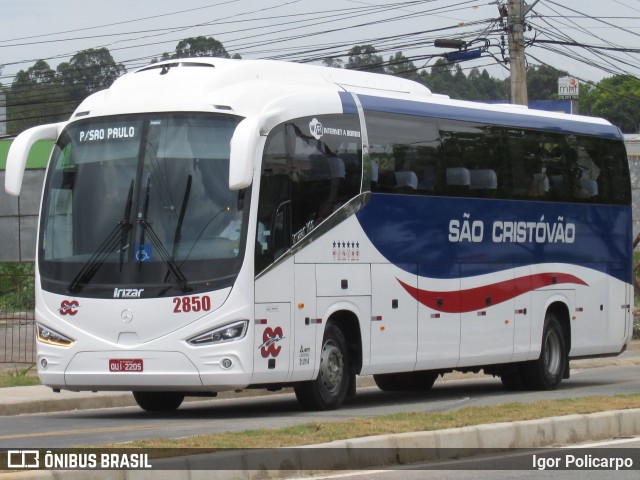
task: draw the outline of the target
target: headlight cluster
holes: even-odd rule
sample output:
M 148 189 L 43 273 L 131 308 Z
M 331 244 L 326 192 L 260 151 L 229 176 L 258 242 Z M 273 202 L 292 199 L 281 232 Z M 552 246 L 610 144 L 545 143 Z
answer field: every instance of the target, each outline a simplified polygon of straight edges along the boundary
M 247 332 L 249 321 L 247 320 L 242 320 L 204 332 L 187 340 L 188 343 L 195 346 L 216 344 L 229 342 L 238 340 L 243 338 Z
M 59 346 L 67 347 L 73 344 L 74 340 L 64 335 L 41 324 L 37 324 L 37 338 L 40 342 L 52 345 Z

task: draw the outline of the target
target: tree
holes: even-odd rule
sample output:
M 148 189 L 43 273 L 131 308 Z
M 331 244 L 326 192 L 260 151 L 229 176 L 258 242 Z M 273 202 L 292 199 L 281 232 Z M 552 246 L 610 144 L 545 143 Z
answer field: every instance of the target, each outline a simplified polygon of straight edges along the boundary
M 434 92 L 440 94 L 455 96 L 453 90 L 453 72 L 452 74 L 453 65 L 443 58 L 439 58 L 431 69 L 431 72 L 428 78 L 428 82 L 427 86 Z
M 386 73 L 384 65 L 384 61 L 382 56 L 376 54 L 377 50 L 372 45 L 355 45 L 349 52 L 349 58 L 345 68 L 349 69 L 360 70 L 376 73 Z
M 344 63 L 342 59 L 338 58 L 334 58 L 328 57 L 330 58 L 323 58 L 322 62 L 325 66 L 335 68 L 342 68 Z
M 618 75 L 604 79 L 593 88 L 584 88 L 581 84 L 580 99 L 580 107 L 581 113 L 603 117 L 621 129 L 624 133 L 640 133 L 640 79 L 629 75 Z
M 486 69 L 483 69 L 481 73 L 478 68 L 473 68 L 467 77 L 467 81 L 471 83 L 470 90 L 471 95 L 468 99 L 482 101 L 501 101 L 508 102 L 510 97 L 510 88 L 507 82 L 492 78 Z
M 35 125 L 63 120 L 63 118 L 58 109 L 64 101 L 64 94 L 56 81 L 56 73 L 45 60 L 38 60 L 35 64 L 26 70 L 20 70 L 16 75 L 7 96 L 7 133 L 16 133 Z
M 16 133 L 36 125 L 65 120 L 85 97 L 95 92 L 109 87 L 125 70 L 124 66 L 116 63 L 107 48 L 83 50 L 77 53 L 67 62 L 61 63 L 55 72 L 45 60 L 39 60 L 29 69 L 18 72 L 8 92 L 7 99 L 8 121 L 7 132 Z
M 539 66 L 531 66 L 527 68 L 527 82 L 528 96 L 529 100 L 548 100 L 557 99 L 558 85 L 558 79 L 562 77 L 569 76 L 569 72 L 558 70 L 548 65 L 541 65 Z
M 116 63 L 107 48 L 101 48 L 99 49 L 89 49 L 81 51 L 74 55 L 69 62 L 63 62 L 58 66 L 57 71 L 59 82 L 62 86 L 67 87 L 68 95 L 71 100 L 81 100 L 87 96 L 100 90 L 107 88 L 120 76 L 126 71 L 125 67 L 121 64 Z
M 394 56 L 390 56 L 386 69 L 386 73 L 397 76 L 413 80 L 419 80 L 419 74 L 418 69 L 413 62 L 399 51 Z
M 181 40 L 176 46 L 174 55 L 163 54 L 163 59 L 172 59 L 194 57 L 210 57 L 229 58 L 240 59 L 241 57 L 237 54 L 231 57 L 221 42 L 212 37 L 197 36 L 199 37 L 192 37 Z

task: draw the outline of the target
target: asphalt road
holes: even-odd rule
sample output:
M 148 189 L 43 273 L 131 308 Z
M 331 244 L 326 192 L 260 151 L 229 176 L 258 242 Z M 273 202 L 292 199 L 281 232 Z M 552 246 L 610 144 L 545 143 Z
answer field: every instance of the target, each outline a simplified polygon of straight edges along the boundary
M 510 392 L 503 389 L 500 380 L 486 377 L 438 382 L 429 393 L 384 393 L 373 387 L 360 388 L 357 395 L 339 410 L 327 412 L 308 412 L 301 410 L 292 393 L 249 398 L 199 401 L 184 404 L 179 410 L 170 414 L 150 414 L 134 407 L 0 417 L 0 448 L 44 448 L 123 443 L 135 440 L 161 437 L 177 438 L 206 433 L 224 432 L 260 428 L 276 428 L 303 423 L 339 421 L 358 417 L 403 412 L 447 411 L 469 406 L 480 406 L 512 402 L 530 402 L 541 399 L 555 399 L 631 393 L 640 393 L 640 376 L 636 365 L 593 368 L 575 371 L 570 379 L 565 381 L 558 390 L 547 392 Z

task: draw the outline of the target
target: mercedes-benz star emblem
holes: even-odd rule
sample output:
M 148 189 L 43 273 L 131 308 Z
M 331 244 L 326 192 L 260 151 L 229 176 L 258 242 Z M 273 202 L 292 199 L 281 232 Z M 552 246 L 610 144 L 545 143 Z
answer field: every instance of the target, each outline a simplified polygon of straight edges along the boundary
M 121 317 L 123 322 L 128 324 L 129 322 L 130 324 L 133 319 L 133 313 L 131 310 L 127 309 L 126 309 L 121 312 Z

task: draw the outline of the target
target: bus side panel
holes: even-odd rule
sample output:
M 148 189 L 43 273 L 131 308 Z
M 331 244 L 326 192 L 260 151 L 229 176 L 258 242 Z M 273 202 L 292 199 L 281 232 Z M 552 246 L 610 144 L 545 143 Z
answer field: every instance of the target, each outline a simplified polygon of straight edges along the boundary
M 371 365 L 377 373 L 388 373 L 414 370 L 416 362 L 417 340 L 417 322 L 418 302 L 402 286 L 401 281 L 412 286 L 417 284 L 417 275 L 408 273 L 417 267 L 402 266 L 402 271 L 396 266 L 388 264 L 372 264 L 372 313 L 370 325 L 371 331 Z
M 290 349 L 291 337 L 291 303 L 266 303 L 264 304 L 256 304 L 255 310 L 254 368 L 252 383 L 262 383 L 283 382 L 288 379 L 291 353 Z
M 253 384 L 284 382 L 288 380 L 293 353 L 290 345 L 292 334 L 291 320 L 292 316 L 292 304 L 294 280 L 294 264 L 292 258 L 283 262 L 255 281 L 255 314 L 253 323 L 248 327 L 254 329 L 253 359 L 254 369 L 251 381 Z
M 513 355 L 514 339 L 514 271 L 511 264 L 496 264 L 491 265 L 473 264 L 462 264 L 461 269 L 461 333 L 460 360 L 457 366 L 467 366 L 485 364 L 505 363 L 510 361 Z M 482 270 L 494 267 L 499 273 L 488 275 L 475 276 L 476 269 Z
M 608 294 L 609 302 L 608 315 L 609 321 L 606 333 L 607 343 L 610 352 L 619 352 L 624 344 L 628 341 L 631 332 L 627 327 L 631 313 L 631 305 L 633 297 L 633 290 L 626 284 L 615 278 L 622 278 L 625 272 L 628 272 L 630 267 L 624 264 L 610 264 L 610 275 L 608 283 Z
M 423 291 L 430 291 L 448 293 L 446 297 L 436 295 L 435 302 L 436 304 L 432 307 L 420 302 L 418 314 L 418 348 L 416 369 L 418 370 L 456 367 L 460 356 L 460 349 L 461 329 L 459 307 L 460 303 L 460 264 L 447 264 L 439 265 L 429 264 L 420 266 L 418 282 L 418 290 Z M 447 272 L 448 279 L 437 279 L 429 278 L 429 270 Z
M 523 288 L 527 292 L 515 298 L 513 321 L 514 321 L 513 354 L 511 361 L 516 362 L 524 361 L 528 358 L 531 346 L 531 316 L 532 312 L 531 295 L 531 266 L 519 267 L 514 269 L 514 278 L 520 279 L 519 281 L 524 283 Z
M 603 349 L 603 341 L 606 337 L 608 305 L 611 301 L 607 293 L 609 280 L 605 274 L 606 264 L 586 264 L 587 269 L 578 269 L 578 275 L 588 286 L 580 285 L 576 286 L 576 303 L 574 311 L 570 312 L 571 318 L 571 356 L 584 355 L 601 353 Z M 618 321 L 614 317 L 611 321 Z
M 319 357 L 316 347 L 318 331 L 324 325 L 318 324 L 316 306 L 316 264 L 295 264 L 295 293 L 293 309 L 293 328 L 294 342 L 292 347 L 293 351 L 293 374 L 289 381 L 302 381 L 315 379 L 316 357 Z

